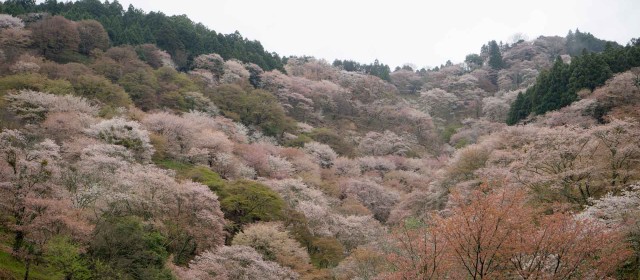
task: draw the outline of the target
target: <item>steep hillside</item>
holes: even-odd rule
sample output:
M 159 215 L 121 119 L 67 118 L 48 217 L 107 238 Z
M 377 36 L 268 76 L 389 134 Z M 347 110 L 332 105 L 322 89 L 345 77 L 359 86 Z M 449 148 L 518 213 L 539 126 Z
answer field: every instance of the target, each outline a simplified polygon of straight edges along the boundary
M 574 54 L 577 45 L 597 52 L 602 41 L 584 32 L 506 44 L 490 41 L 459 64 L 447 63 L 433 69 L 399 68 L 392 72 L 384 63 L 361 64 L 347 59 L 332 63 L 311 57 L 290 57 L 284 60 L 264 52 L 258 43 L 219 35 L 183 17 L 167 17 L 159 13 L 144 13 L 132 7 L 125 11 L 116 3 L 86 0 L 72 3 L 9 1 L 0 4 L 0 20 L 0 279 L 464 279 L 468 278 L 505 279 L 634 279 L 640 272 L 638 237 L 640 210 L 640 81 L 636 60 L 638 47 L 609 45 L 602 53 Z M 137 41 L 138 33 L 116 26 L 133 15 L 136 28 L 151 29 L 155 19 L 164 25 Z M 181 47 L 165 46 L 162 38 L 173 30 L 180 34 Z M 233 44 L 224 49 L 198 35 L 214 37 Z M 526 123 L 508 127 L 504 122 L 527 118 Z M 259 62 L 271 56 L 277 64 Z
M 593 91 L 597 87 L 602 85 L 615 73 L 619 73 L 640 66 L 640 45 L 621 47 L 614 47 L 610 44 L 603 53 L 588 53 L 585 48 L 580 56 L 572 57 L 570 64 L 565 64 L 559 57 L 550 70 L 542 73 L 534 85 L 525 92 L 518 95 L 510 111 L 507 123 L 514 124 L 525 118 L 531 113 L 540 114 L 567 106 L 578 99 L 579 90 Z

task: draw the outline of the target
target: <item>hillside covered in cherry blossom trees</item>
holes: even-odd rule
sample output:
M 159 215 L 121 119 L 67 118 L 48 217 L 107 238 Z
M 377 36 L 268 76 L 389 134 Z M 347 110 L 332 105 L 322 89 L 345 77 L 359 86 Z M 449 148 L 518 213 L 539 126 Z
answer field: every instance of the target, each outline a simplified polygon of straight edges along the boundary
M 640 273 L 640 40 L 633 39 L 625 46 L 601 40 L 586 32 L 570 31 L 566 37 L 541 36 L 530 41 L 520 37 L 509 43 L 489 41 L 459 64 L 448 62 L 431 69 L 414 69 L 409 65 L 393 69 L 377 60 L 369 64 L 348 60 L 327 61 L 310 57 L 282 57 L 237 34 L 221 35 L 185 17 L 123 8 L 115 3 L 84 0 L 72 3 L 15 1 L 0 2 L 0 279 L 530 279 L 636 279 Z

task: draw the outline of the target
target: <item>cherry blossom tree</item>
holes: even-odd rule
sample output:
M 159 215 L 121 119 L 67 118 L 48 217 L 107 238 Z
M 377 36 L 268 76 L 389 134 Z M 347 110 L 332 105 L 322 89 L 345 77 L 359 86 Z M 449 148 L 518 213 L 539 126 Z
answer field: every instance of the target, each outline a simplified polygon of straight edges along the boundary
M 9 67 L 10 71 L 15 74 L 38 73 L 40 69 L 40 67 L 38 64 L 41 60 L 33 56 L 26 54 L 22 54 L 14 64 Z
M 365 173 L 370 172 L 377 172 L 381 176 L 386 173 L 396 169 L 395 163 L 386 157 L 381 157 L 367 156 L 365 157 L 361 157 L 357 159 L 361 172 Z
M 24 24 L 21 19 L 12 16 L 7 14 L 0 14 L 0 29 L 17 28 L 23 28 Z
M 329 206 L 329 202 L 322 192 L 307 185 L 299 179 L 285 179 L 283 180 L 273 180 L 265 181 L 266 186 L 267 185 L 280 194 L 281 197 L 288 203 L 290 207 L 295 208 L 303 201 L 315 204 L 321 207 L 328 208 Z
M 374 156 L 397 155 L 403 155 L 407 153 L 409 149 L 409 146 L 403 138 L 390 131 L 387 130 L 382 133 L 373 132 L 369 132 L 360 140 L 360 144 L 358 146 L 358 151 L 363 155 Z
M 189 158 L 194 162 L 199 163 L 203 163 L 213 168 L 216 163 L 217 157 L 224 156 L 224 154 L 229 154 L 232 150 L 233 143 L 228 139 L 224 133 L 218 131 L 208 130 L 203 130 L 189 136 L 193 146 L 188 151 Z
M 370 180 L 363 180 L 351 179 L 343 182 L 341 186 L 344 195 L 353 197 L 357 199 L 373 213 L 375 218 L 383 222 L 386 221 L 392 208 L 399 200 L 399 194 L 395 191 L 386 189 L 382 186 Z
M 269 167 L 269 176 L 276 179 L 283 179 L 291 176 L 294 170 L 293 166 L 289 161 L 282 157 L 269 155 L 267 158 L 267 163 Z
M 384 234 L 387 230 L 382 224 L 372 216 L 361 216 L 349 215 L 350 216 L 335 215 L 335 237 L 343 244 L 347 251 L 353 250 L 359 246 L 381 241 L 384 236 Z
M 459 98 L 455 95 L 441 89 L 433 89 L 428 91 L 421 93 L 420 100 L 423 105 L 423 109 L 427 111 L 431 116 L 441 118 L 447 120 L 451 119 L 454 116 L 451 116 L 455 111 L 458 107 Z
M 637 170 L 640 157 L 640 147 L 636 141 L 640 136 L 640 129 L 636 123 L 618 120 L 614 120 L 606 125 L 593 128 L 592 133 L 601 148 L 599 150 L 602 154 L 598 154 L 598 158 L 606 159 L 608 168 L 602 168 L 598 170 L 609 174 L 603 174 L 604 179 L 609 181 L 610 187 L 613 187 L 625 185 L 633 179 L 637 179 L 640 175 Z
M 13 247 L 16 252 L 21 249 L 26 233 L 23 227 L 27 226 L 29 220 L 27 215 L 29 198 L 37 198 L 37 194 L 48 194 L 51 190 L 50 179 L 58 173 L 58 167 L 56 163 L 59 158 L 59 146 L 49 140 L 29 147 L 25 135 L 16 130 L 4 130 L 0 134 L 2 157 L 2 173 L 1 171 L 3 197 L 2 202 L 2 208 L 16 220 L 13 227 L 16 232 Z
M 591 201 L 591 205 L 578 215 L 579 218 L 593 221 L 609 227 L 617 227 L 625 224 L 637 218 L 640 213 L 640 190 L 640 186 L 636 185 L 632 185 L 617 195 L 609 193 L 602 197 Z
M 138 160 L 145 161 L 149 161 L 154 151 L 153 147 L 150 143 L 148 132 L 141 127 L 140 123 L 134 121 L 130 121 L 120 118 L 113 118 L 115 119 L 105 120 L 92 126 L 86 130 L 86 133 L 91 136 L 111 144 L 120 145 L 125 147 L 133 152 Z
M 587 221 L 575 220 L 573 216 L 560 213 L 541 218 L 541 224 L 539 228 L 525 230 L 519 238 L 514 239 L 508 244 L 511 268 L 505 275 L 509 277 L 515 277 L 527 279 L 567 279 L 575 277 L 605 278 L 613 274 L 620 263 L 626 261 L 630 254 L 623 239 L 621 232 L 609 230 L 600 225 Z
M 217 54 L 213 53 L 211 54 L 206 54 L 200 55 L 195 58 L 193 62 L 193 69 L 189 73 L 192 77 L 196 77 L 202 80 L 209 87 L 214 87 L 220 84 L 220 80 L 221 80 L 225 72 L 225 62 L 223 58 Z
M 65 113 L 70 112 L 89 115 L 90 116 L 96 116 L 98 112 L 99 108 L 90 104 L 87 100 L 81 97 L 77 97 L 70 95 L 56 95 L 28 90 L 22 90 L 16 94 L 9 94 L 4 97 L 9 103 L 8 109 L 15 113 L 18 117 L 29 123 L 42 122 L 49 113 Z
M 482 100 L 482 111 L 485 118 L 490 121 L 497 122 L 505 122 L 510 108 L 510 105 L 504 100 L 499 98 L 493 97 L 487 97 Z
M 608 113 L 609 117 L 603 116 L 606 118 L 617 118 L 621 119 L 628 118 L 639 118 L 636 108 L 639 101 L 640 89 L 634 84 L 638 76 L 637 71 L 631 70 L 629 71 L 617 74 L 612 78 L 608 80 L 604 86 L 595 89 L 590 97 L 597 100 L 599 105 L 607 108 L 611 108 L 611 112 Z
M 46 119 L 40 125 L 43 135 L 50 138 L 58 143 L 62 143 L 78 135 L 82 135 L 83 131 L 91 125 L 97 123 L 96 119 L 88 115 L 74 112 L 62 112 L 58 113 L 49 113 Z
M 285 70 L 289 73 L 294 76 L 298 76 L 303 77 L 312 81 L 331 80 L 335 79 L 337 75 L 337 69 L 331 66 L 326 60 L 306 57 L 301 58 L 297 58 L 293 57 L 288 60 L 285 66 Z
M 305 152 L 312 156 L 316 163 L 320 165 L 323 168 L 330 168 L 333 164 L 334 161 L 337 157 L 337 155 L 332 148 L 325 144 L 320 143 L 316 142 L 310 142 L 305 144 L 304 148 Z
M 420 76 L 416 73 L 412 71 L 404 70 L 400 70 L 392 73 L 390 75 L 392 83 L 394 84 L 400 93 L 409 94 L 416 94 L 421 88 L 423 82 Z
M 270 222 L 272 223 L 260 223 L 248 225 L 238 234 L 233 238 L 232 245 L 248 246 L 253 248 L 262 255 L 263 259 L 267 261 L 274 261 L 282 265 L 290 268 L 297 272 L 301 273 L 310 268 L 310 259 L 306 249 L 301 246 L 298 242 L 291 238 L 289 233 L 285 230 L 281 224 Z
M 24 48 L 30 46 L 32 43 L 31 34 L 30 30 L 18 27 L 12 28 L 0 28 L 0 50 L 2 53 L 0 56 L 1 61 L 5 62 L 5 63 L 14 61 L 24 52 Z
M 357 161 L 344 157 L 338 157 L 335 161 L 335 167 L 334 165 L 335 173 L 336 175 L 341 176 L 351 177 L 355 176 L 359 176 L 361 172 L 359 163 Z
M 224 73 L 219 81 L 222 83 L 238 83 L 247 82 L 250 76 L 249 71 L 245 69 L 241 62 L 234 60 L 229 60 L 224 63 Z
M 5 130 L 0 133 L 0 153 L 2 157 L 0 164 L 0 209 L 8 216 L 6 221 L 10 221 L 8 228 L 14 232 L 13 247 L 13 254 L 25 261 L 25 279 L 29 276 L 30 265 L 40 253 L 50 238 L 57 234 L 68 234 L 79 240 L 89 235 L 92 229 L 81 212 L 73 208 L 68 195 L 61 187 L 56 184 L 60 174 L 60 147 L 50 140 L 46 139 L 40 142 L 34 142 L 25 135 L 16 130 Z
M 179 278 L 184 280 L 191 279 L 213 280 L 234 279 L 254 279 L 277 280 L 289 280 L 298 279 L 299 275 L 288 268 L 282 267 L 274 262 L 264 260 L 262 256 L 251 247 L 243 246 L 224 246 L 217 250 L 213 251 L 207 251 L 195 258 L 190 264 L 188 269 L 177 268 L 177 274 Z
M 593 162 L 594 143 L 585 131 L 575 127 L 567 128 L 563 127 L 555 129 L 538 129 L 532 141 L 524 146 L 524 154 L 521 154 L 522 159 L 512 165 L 518 175 L 518 181 L 531 189 L 539 199 L 549 201 L 565 200 L 571 203 L 586 204 L 591 197 L 606 193 L 608 185 L 594 184 L 597 179 Z
M 224 219 L 217 196 L 210 191 L 207 186 L 198 183 L 190 182 L 177 183 L 166 171 L 150 166 L 135 164 L 124 165 L 110 175 L 118 179 L 111 184 L 105 185 L 105 189 L 95 203 L 96 209 L 105 215 L 132 215 L 151 220 L 169 239 L 169 247 L 177 259 L 181 261 L 206 250 L 222 245 L 224 241 L 223 227 Z

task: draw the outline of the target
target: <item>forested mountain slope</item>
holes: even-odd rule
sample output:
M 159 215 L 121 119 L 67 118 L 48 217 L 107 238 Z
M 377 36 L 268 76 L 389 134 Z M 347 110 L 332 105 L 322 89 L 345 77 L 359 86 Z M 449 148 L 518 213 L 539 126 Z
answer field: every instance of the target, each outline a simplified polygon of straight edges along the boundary
M 310 57 L 280 57 L 263 51 L 259 43 L 217 34 L 183 17 L 166 17 L 160 13 L 121 9 L 120 4 L 87 0 L 72 3 L 4 1 L 0 23 L 0 279 L 464 279 L 468 278 L 635 279 L 640 272 L 637 223 L 640 216 L 640 109 L 636 40 L 624 47 L 597 39 L 588 33 L 571 31 L 567 37 L 545 37 L 508 43 L 489 42 L 459 64 L 448 62 L 431 70 L 401 66 L 392 71 L 383 63 L 362 64 L 349 60 L 326 61 Z M 128 27 L 151 28 L 154 19 L 166 25 L 138 39 L 133 29 L 118 29 L 119 21 L 135 19 Z M 175 30 L 181 39 L 155 33 Z M 162 43 L 169 37 L 176 45 Z
M 265 51 L 260 42 L 242 37 L 239 32 L 225 35 L 216 32 L 199 23 L 192 22 L 186 15 L 174 16 L 167 16 L 161 12 L 153 12 L 147 13 L 132 6 L 125 9 L 118 1 L 109 1 L 87 0 L 71 2 L 55 1 L 45 1 L 39 5 L 32 1 L 23 1 L 17 0 L 0 2 L 0 13 L 13 14 L 20 14 L 44 12 L 53 15 L 60 15 L 75 21 L 92 19 L 100 22 L 108 34 L 113 46 L 128 45 L 141 45 L 147 43 L 154 44 L 171 54 L 173 60 L 179 68 L 186 69 L 190 67 L 194 58 L 201 54 L 216 53 L 227 59 L 235 59 L 256 64 L 265 70 L 278 69 L 282 70 L 283 62 L 277 54 Z

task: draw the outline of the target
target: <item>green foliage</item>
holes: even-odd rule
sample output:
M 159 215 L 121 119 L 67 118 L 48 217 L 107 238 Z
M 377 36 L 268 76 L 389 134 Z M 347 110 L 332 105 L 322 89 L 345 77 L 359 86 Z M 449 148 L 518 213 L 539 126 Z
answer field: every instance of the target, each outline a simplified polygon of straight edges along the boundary
M 77 245 L 72 243 L 68 237 L 64 236 L 56 236 L 48 242 L 45 249 L 44 258 L 47 264 L 56 271 L 58 271 L 64 275 L 65 279 L 90 279 L 90 272 L 85 258 L 81 254 L 81 248 Z
M 266 221 L 279 220 L 283 218 L 283 213 L 286 204 L 282 198 L 275 192 L 266 186 L 257 182 L 246 180 L 238 180 L 228 185 L 226 195 L 220 198 L 221 208 L 226 218 L 234 223 L 229 230 L 233 233 L 237 232 L 242 225 L 258 221 Z
M 444 142 L 447 143 L 449 142 L 451 138 L 457 131 L 461 126 L 460 124 L 448 124 L 441 133 L 441 137 Z
M 589 52 L 601 52 L 605 50 L 607 44 L 612 44 L 619 47 L 617 43 L 599 39 L 594 36 L 590 33 L 586 32 L 587 33 L 581 32 L 576 28 L 575 33 L 570 29 L 566 37 L 566 41 L 565 45 L 568 52 L 571 56 L 576 56 L 581 54 L 583 50 L 587 50 Z
M 412 216 L 410 216 L 403 221 L 403 227 L 408 230 L 413 230 L 427 227 L 427 224 L 423 221 L 425 220 Z
M 136 107 L 146 111 L 153 109 L 158 107 L 156 99 L 156 91 L 159 87 L 158 81 L 152 72 L 143 70 L 143 69 L 124 75 L 118 82 L 129 94 Z
M 101 76 L 91 75 L 83 75 L 73 79 L 72 83 L 75 93 L 90 100 L 98 100 L 107 105 L 110 105 L 114 107 L 125 107 L 131 104 L 131 100 L 125 91 L 119 86 L 112 83 L 107 79 Z
M 584 53 L 583 55 L 573 59 L 571 63 L 571 67 L 573 70 L 569 79 L 569 90 L 575 92 L 576 92 L 583 88 L 587 88 L 593 90 L 598 86 L 603 85 L 613 74 L 603 55 L 597 55 L 593 53 Z
M 226 181 L 221 178 L 219 174 L 213 171 L 209 167 L 202 165 L 194 165 L 172 160 L 162 160 L 153 162 L 159 166 L 168 169 L 174 170 L 178 178 L 191 180 L 208 186 L 210 190 L 217 194 L 221 198 L 229 196 L 226 185 Z
M 481 56 L 477 54 L 468 54 L 465 59 L 465 63 L 466 63 L 470 65 L 482 66 L 483 62 L 483 60 Z
M 19 1 L 6 1 L 7 3 L 0 3 L 0 11 L 5 11 L 14 15 L 29 12 L 47 12 L 53 14 L 59 14 L 69 19 L 78 20 L 94 19 L 100 22 L 107 32 L 113 45 L 138 45 L 146 43 L 154 44 L 170 53 L 177 64 L 183 69 L 188 69 L 193 59 L 200 54 L 219 53 L 225 60 L 234 58 L 246 62 L 254 63 L 266 70 L 278 69 L 284 71 L 283 62 L 277 54 L 265 51 L 260 42 L 244 38 L 237 32 L 227 35 L 219 34 L 200 23 L 195 23 L 184 15 L 174 16 L 168 16 L 160 12 L 145 12 L 132 6 L 125 10 L 119 2 L 115 1 L 101 3 L 97 0 L 83 0 L 72 2 L 62 3 L 55 0 L 50 0 L 37 5 L 33 4 L 24 5 Z
M 361 64 L 352 60 L 339 60 L 335 59 L 332 65 L 336 67 L 339 67 L 346 71 L 353 72 L 362 72 L 371 75 L 376 76 L 382 79 L 387 81 L 391 81 L 390 75 L 391 71 L 389 66 L 385 64 L 381 63 L 376 59 L 373 64 Z
M 106 278 L 121 279 L 174 279 L 170 272 L 164 268 L 164 264 L 167 260 L 168 254 L 164 246 L 166 238 L 148 226 L 145 226 L 137 217 L 112 217 L 103 221 L 96 226 L 95 233 L 89 248 L 89 254 L 101 263 L 101 276 Z
M 507 124 L 512 125 L 527 117 L 532 113 L 541 114 L 567 106 L 578 98 L 577 92 L 583 89 L 593 90 L 597 87 L 602 85 L 616 73 L 625 71 L 631 68 L 640 66 L 640 46 L 615 47 L 610 44 L 603 53 L 588 53 L 584 51 L 581 56 L 573 57 L 571 64 L 566 64 L 558 57 L 552 68 L 547 71 L 543 71 L 538 77 L 535 84 L 524 93 L 519 95 L 512 105 L 507 120 Z
M 184 99 L 183 93 L 191 91 L 199 91 L 199 89 L 191 79 L 184 73 L 179 72 L 172 68 L 168 67 L 162 67 L 154 71 L 154 74 L 158 82 L 158 86 L 156 93 L 158 99 L 157 103 L 160 108 L 170 108 L 188 112 L 188 107 L 187 103 Z
M 531 113 L 531 109 L 530 100 L 528 99 L 528 95 L 526 95 L 521 92 L 519 92 L 516 99 L 512 105 L 506 122 L 510 125 L 514 125 L 520 120 L 527 118 L 530 113 Z
M 259 221 L 283 220 L 290 229 L 294 238 L 303 244 L 309 244 L 310 234 L 306 226 L 306 220 L 303 215 L 287 208 L 283 199 L 275 192 L 268 187 L 258 182 L 246 180 L 239 180 L 230 183 L 221 178 L 219 174 L 202 165 L 195 166 L 175 161 L 165 160 L 154 162 L 159 166 L 170 169 L 175 170 L 179 178 L 188 179 L 207 185 L 219 197 L 220 205 L 226 219 L 230 221 L 226 229 L 230 234 L 229 239 L 241 229 L 243 225 Z
M 344 259 L 344 248 L 342 244 L 336 239 L 332 237 L 318 237 L 313 240 L 310 249 L 310 255 L 312 263 L 315 266 L 319 268 L 327 268 L 334 267 L 339 264 L 342 259 Z
M 189 107 L 184 98 L 184 93 L 192 91 L 199 91 L 200 88 L 185 74 L 168 67 L 164 67 L 154 70 L 149 67 L 145 67 L 124 75 L 117 82 L 124 87 L 137 107 L 145 111 L 162 108 L 169 108 L 181 111 L 188 111 Z
M 225 180 L 222 179 L 219 174 L 213 171 L 206 166 L 200 165 L 188 169 L 184 172 L 182 176 L 184 177 L 203 184 L 208 186 L 210 190 L 217 194 L 218 196 L 222 197 L 226 197 L 230 194 L 227 193 Z
M 491 68 L 497 70 L 504 68 L 504 61 L 503 61 L 499 46 L 498 45 L 495 40 L 493 40 L 489 42 L 488 47 L 489 55 L 489 59 L 488 63 Z
M 286 208 L 283 223 L 289 232 L 292 238 L 293 238 L 298 242 L 309 249 L 312 243 L 313 236 L 309 230 L 308 225 L 308 221 L 304 214 L 300 212 L 294 210 L 290 208 Z
M 304 134 L 299 134 L 296 139 L 289 140 L 284 143 L 286 146 L 293 147 L 304 147 L 304 144 L 310 142 L 314 140 L 308 136 Z
M 184 177 L 184 174 L 194 167 L 192 164 L 189 164 L 177 161 L 171 160 L 162 160 L 158 161 L 154 161 L 155 164 L 161 167 L 166 169 L 170 169 L 176 171 L 176 172 L 179 177 Z
M 25 89 L 56 94 L 69 94 L 74 93 L 74 89 L 70 82 L 65 80 L 52 80 L 42 75 L 34 73 L 27 74 L 19 74 L 2 77 L 0 79 L 0 93 L 4 93 L 8 90 L 18 90 Z
M 7 252 L 0 250 L 0 279 L 5 279 L 9 280 L 14 279 L 23 279 L 25 272 L 25 264 Z M 34 280 L 57 279 L 63 278 L 59 272 L 55 271 L 45 265 L 35 264 L 31 264 L 29 274 L 29 279 Z
M 13 14 L 11 15 L 21 14 L 32 11 L 36 5 L 36 0 L 8 0 L 0 4 L 0 12 L 4 13 Z
M 239 121 L 248 126 L 256 126 L 262 129 L 263 134 L 280 137 L 284 132 L 292 130 L 294 126 L 294 121 L 285 115 L 285 112 L 275 96 L 268 92 L 260 89 L 256 89 L 247 91 L 236 85 L 222 85 L 213 92 L 208 95 L 220 109 L 225 116 L 237 121 Z

